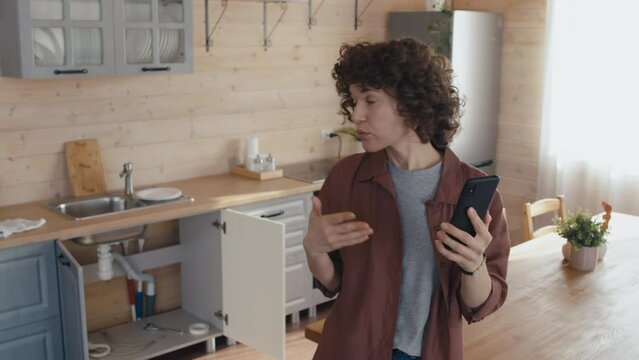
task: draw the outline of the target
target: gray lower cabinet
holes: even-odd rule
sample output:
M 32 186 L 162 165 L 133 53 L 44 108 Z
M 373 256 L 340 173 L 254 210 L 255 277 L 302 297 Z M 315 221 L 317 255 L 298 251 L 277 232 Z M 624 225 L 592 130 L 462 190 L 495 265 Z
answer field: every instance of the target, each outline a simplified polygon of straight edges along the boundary
M 64 359 L 61 330 L 60 318 L 58 316 L 1 331 L 0 332 L 0 359 L 48 360 Z M 69 360 L 74 358 L 67 357 Z
M 63 352 L 60 319 L 56 263 L 53 241 L 31 245 L 27 245 L 0 251 L 0 286 L 2 290 L 0 298 L 0 359 L 63 359 Z

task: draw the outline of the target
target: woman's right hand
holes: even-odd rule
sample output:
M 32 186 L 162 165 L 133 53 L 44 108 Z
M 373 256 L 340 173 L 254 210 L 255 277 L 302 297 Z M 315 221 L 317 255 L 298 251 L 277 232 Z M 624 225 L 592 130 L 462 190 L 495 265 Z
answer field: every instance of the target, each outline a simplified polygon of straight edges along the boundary
M 321 202 L 318 197 L 314 196 L 312 198 L 313 207 L 309 219 L 309 224 L 307 233 L 304 239 L 304 247 L 307 255 L 312 257 L 318 255 L 324 254 L 341 248 L 358 244 L 367 241 L 372 233 L 373 235 L 373 230 L 365 221 L 355 221 L 356 217 L 354 213 L 350 212 L 342 212 L 323 215 L 321 209 Z

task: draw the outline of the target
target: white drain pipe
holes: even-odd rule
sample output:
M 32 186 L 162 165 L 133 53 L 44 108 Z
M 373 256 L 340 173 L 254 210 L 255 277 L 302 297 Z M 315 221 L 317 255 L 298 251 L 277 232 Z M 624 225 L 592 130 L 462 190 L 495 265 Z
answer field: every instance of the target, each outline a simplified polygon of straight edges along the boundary
M 134 269 L 132 266 L 124 256 L 115 252 L 111 252 L 111 246 L 108 244 L 102 244 L 98 246 L 98 275 L 101 280 L 111 280 L 114 274 L 112 264 L 113 260 L 117 260 L 127 274 L 132 278 L 138 281 L 148 282 L 150 287 L 154 287 L 154 277 L 150 274 L 141 273 Z
M 102 280 L 106 281 L 112 279 L 113 275 L 113 270 L 112 265 L 113 257 L 111 253 L 111 249 L 110 245 L 106 244 L 100 244 L 97 249 L 98 255 L 98 277 Z

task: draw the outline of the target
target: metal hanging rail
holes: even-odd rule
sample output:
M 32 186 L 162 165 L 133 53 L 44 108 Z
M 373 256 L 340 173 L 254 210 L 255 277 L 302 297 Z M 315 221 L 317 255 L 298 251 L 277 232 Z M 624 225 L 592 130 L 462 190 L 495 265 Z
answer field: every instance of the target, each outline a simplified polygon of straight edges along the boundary
M 263 31 L 264 35 L 263 40 L 263 46 L 265 51 L 270 47 L 272 43 L 270 39 L 273 33 L 278 26 L 282 20 L 288 8 L 288 3 L 285 1 L 280 2 L 281 13 L 278 19 L 273 27 L 269 33 L 267 21 L 268 19 L 267 12 L 267 1 L 263 1 Z
M 314 13 L 312 10 L 312 0 L 233 0 L 237 2 L 241 1 L 250 2 L 263 2 L 263 44 L 265 52 L 271 45 L 271 36 L 282 20 L 287 10 L 289 2 L 296 3 L 308 3 L 308 24 L 309 30 L 316 23 L 315 16 L 320 7 L 322 6 L 325 0 L 323 0 L 315 11 Z M 210 30 L 209 9 L 209 0 L 205 0 L 205 41 L 206 51 L 208 52 L 213 43 L 212 38 L 214 33 L 226 11 L 228 8 L 228 0 L 221 0 L 223 9 L 216 22 L 212 30 Z M 268 27 L 267 4 L 269 3 L 279 3 L 282 10 L 280 16 L 273 27 L 269 32 Z
M 317 21 L 315 16 L 324 3 L 325 1 L 326 0 L 322 0 L 317 8 L 313 11 L 312 8 L 312 0 L 308 0 L 309 6 L 308 5 L 309 17 L 308 26 L 309 30 L 311 29 L 313 25 L 316 25 Z
M 360 14 L 358 9 L 359 1 L 359 0 L 355 0 L 355 15 L 354 26 L 355 30 L 358 30 L 358 26 L 362 23 L 361 19 L 363 15 L 367 10 L 371 4 L 374 0 L 369 0 L 363 10 L 362 10 Z
M 223 9 L 218 18 L 212 30 L 209 31 L 210 26 L 209 19 L 209 0 L 205 0 L 205 41 L 206 51 L 209 52 L 212 45 L 212 36 L 220 22 L 226 11 L 228 7 L 228 0 L 221 0 L 222 7 Z

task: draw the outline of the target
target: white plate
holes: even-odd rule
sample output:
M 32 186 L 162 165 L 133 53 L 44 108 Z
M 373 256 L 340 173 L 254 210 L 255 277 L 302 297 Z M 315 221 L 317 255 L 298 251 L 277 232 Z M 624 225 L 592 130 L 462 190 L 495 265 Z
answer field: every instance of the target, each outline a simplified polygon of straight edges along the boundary
M 162 33 L 165 40 L 162 45 L 163 47 L 161 50 L 161 62 L 165 63 L 174 62 L 179 49 L 179 34 L 177 30 L 161 30 L 161 35 Z
M 162 59 L 166 58 L 168 45 L 169 36 L 166 30 L 161 29 L 159 33 L 160 35 L 160 43 L 158 47 L 159 48 L 160 58 L 162 62 Z
M 34 54 L 35 64 L 38 66 L 52 66 L 55 58 L 54 54 L 45 46 L 35 41 L 34 46 Z
M 181 190 L 176 188 L 150 188 L 135 192 L 137 197 L 137 198 L 144 201 L 162 201 L 173 200 L 179 198 L 182 194 Z
M 145 48 L 143 50 L 141 58 L 138 59 L 140 64 L 141 63 L 149 63 L 152 61 L 153 51 L 152 53 L 153 47 L 152 43 L 153 41 L 153 36 L 151 32 L 147 31 L 146 34 Z
M 33 31 L 34 42 L 37 43 L 47 49 L 49 53 L 51 53 L 53 58 L 55 57 L 56 47 L 52 41 L 56 40 L 49 36 L 49 34 L 42 28 L 34 28 Z
M 57 59 L 63 63 L 64 59 L 64 35 L 63 31 L 59 28 L 43 28 L 44 32 L 48 35 L 54 47 L 54 52 Z

